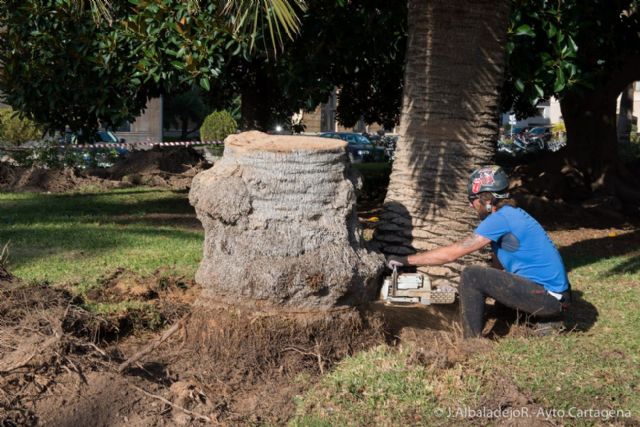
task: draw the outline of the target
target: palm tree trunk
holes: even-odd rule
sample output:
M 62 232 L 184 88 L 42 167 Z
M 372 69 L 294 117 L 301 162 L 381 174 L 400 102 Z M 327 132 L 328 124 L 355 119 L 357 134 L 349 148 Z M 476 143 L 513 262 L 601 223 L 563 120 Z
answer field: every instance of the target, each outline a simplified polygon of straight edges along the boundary
M 474 168 L 491 161 L 494 145 L 498 132 L 498 117 L 499 87 L 503 84 L 504 52 L 509 6 L 509 2 L 494 0 L 410 0 L 408 13 L 409 35 L 406 59 L 405 80 L 399 140 L 381 223 L 376 238 L 385 253 L 405 254 L 450 243 L 468 234 L 477 222 L 466 198 L 466 183 L 468 175 Z M 462 264 L 457 263 L 427 270 L 435 282 L 456 280 Z

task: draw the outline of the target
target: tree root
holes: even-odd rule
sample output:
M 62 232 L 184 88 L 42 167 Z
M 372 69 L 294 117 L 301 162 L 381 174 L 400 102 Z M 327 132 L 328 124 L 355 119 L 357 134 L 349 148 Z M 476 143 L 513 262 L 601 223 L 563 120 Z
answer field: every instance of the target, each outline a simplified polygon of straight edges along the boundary
M 209 423 L 213 423 L 213 420 L 209 417 L 199 413 L 188 410 L 187 409 L 175 404 L 159 395 L 153 394 L 133 384 L 128 384 L 133 388 L 139 391 L 149 397 L 159 400 L 168 405 L 186 414 L 198 419 L 205 421 Z
M 155 350 L 156 348 L 170 337 L 183 326 L 191 314 L 189 313 L 173 325 L 173 326 L 163 333 L 161 337 L 145 347 L 124 362 L 119 365 L 117 369 L 118 373 L 122 373 L 132 364 L 136 362 L 146 355 Z

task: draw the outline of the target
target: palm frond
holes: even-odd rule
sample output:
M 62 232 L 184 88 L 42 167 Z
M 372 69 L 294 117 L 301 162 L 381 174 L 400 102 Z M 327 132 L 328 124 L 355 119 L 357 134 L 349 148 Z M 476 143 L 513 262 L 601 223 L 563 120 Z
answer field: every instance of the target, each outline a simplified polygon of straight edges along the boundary
M 111 12 L 111 7 L 110 0 L 77 0 L 76 4 L 80 10 L 84 10 L 88 6 L 92 12 L 94 21 L 98 24 L 101 22 L 106 21 L 111 25 L 113 18 Z
M 227 16 L 231 23 L 234 34 L 247 36 L 251 39 L 250 48 L 254 49 L 257 36 L 266 31 L 272 49 L 274 53 L 283 48 L 285 36 L 291 40 L 300 32 L 300 20 L 296 10 L 303 12 L 306 10 L 306 4 L 304 0 L 224 0 L 223 14 Z

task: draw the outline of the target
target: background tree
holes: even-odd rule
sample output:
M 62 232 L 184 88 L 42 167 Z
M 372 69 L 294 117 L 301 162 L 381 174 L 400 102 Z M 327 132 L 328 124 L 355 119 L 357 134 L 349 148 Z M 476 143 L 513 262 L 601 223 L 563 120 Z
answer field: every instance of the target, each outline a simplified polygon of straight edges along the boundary
M 336 118 L 344 127 L 354 126 L 361 116 L 367 124 L 377 122 L 390 129 L 398 123 L 401 102 L 407 27 L 407 0 L 366 0 L 355 2 L 317 0 L 308 2 L 308 10 L 302 17 L 302 31 L 300 36 L 287 52 L 281 72 L 284 92 L 290 94 L 289 98 L 294 101 L 294 108 L 312 109 L 320 102 L 324 102 L 334 87 L 340 87 Z
M 130 43 L 111 29 L 106 21 L 96 24 L 90 11 L 79 9 L 73 1 L 52 2 L 35 0 L 26 2 L 7 0 L 0 4 L 0 27 L 4 27 L 0 49 L 0 63 L 4 69 L 0 86 L 7 103 L 23 115 L 43 125 L 50 130 L 63 130 L 66 124 L 76 130 L 84 130 L 84 135 L 90 135 L 100 121 L 111 124 L 132 120 L 144 107 L 147 99 L 155 91 L 141 84 L 135 74 L 137 59 L 130 54 L 132 47 Z M 118 17 L 127 12 L 114 5 L 113 14 Z
M 190 134 L 198 130 L 208 111 L 198 88 L 193 88 L 185 92 L 181 92 L 174 94 L 167 94 L 163 99 L 163 127 L 166 129 L 172 127 L 179 127 L 181 132 L 180 139 L 186 140 Z
M 0 4 L 0 28 L 6 28 L 1 36 L 0 63 L 4 68 L 0 86 L 8 103 L 22 114 L 52 129 L 63 129 L 67 125 L 89 136 L 100 123 L 114 125 L 133 120 L 144 108 L 148 99 L 160 94 L 186 90 L 196 83 L 206 91 L 211 90 L 211 82 L 219 77 L 228 57 L 247 56 L 256 48 L 255 36 L 246 33 L 247 21 L 264 23 L 260 30 L 274 40 L 292 36 L 297 30 L 298 22 L 288 2 L 278 1 L 204 3 L 176 0 L 136 0 L 108 3 L 109 8 L 105 13 L 104 2 L 93 1 L 88 4 L 71 0 L 53 2 L 42 0 L 15 1 L 7 0 Z M 95 18 L 108 13 L 108 18 Z
M 638 179 L 621 165 L 617 156 L 616 117 L 616 97 L 632 82 L 640 79 L 640 18 L 637 0 L 594 1 L 584 2 L 570 0 L 556 3 L 524 0 L 516 0 L 511 20 L 511 36 L 507 46 L 508 58 L 508 75 L 503 93 L 506 107 L 513 107 L 520 117 L 529 115 L 537 100 L 555 96 L 560 99 L 563 118 L 567 127 L 568 147 L 556 156 L 557 164 L 551 169 L 581 178 L 577 181 L 568 181 L 566 195 L 586 197 L 595 192 L 616 197 L 624 201 L 638 202 L 640 195 L 630 184 Z
M 326 99 L 335 86 L 342 86 L 338 119 L 351 126 L 362 114 L 367 122 L 379 121 L 391 128 L 398 118 L 406 15 L 403 1 L 326 2 L 318 0 L 310 2 L 308 9 L 301 2 L 263 1 L 256 2 L 230 1 L 221 3 L 174 0 L 133 0 L 112 5 L 108 19 L 94 19 L 101 10 L 95 6 L 80 8 L 76 1 L 48 2 L 42 0 L 8 1 L 0 9 L 8 32 L 3 38 L 0 59 L 5 65 L 6 76 L 1 84 L 9 102 L 26 115 L 55 128 L 92 129 L 100 123 L 117 124 L 131 120 L 140 113 L 149 97 L 186 91 L 195 84 L 201 87 L 207 103 L 217 109 L 227 108 L 229 101 L 241 96 L 241 112 L 244 129 L 269 129 L 276 123 L 285 123 L 292 113 L 302 108 L 309 110 Z M 294 37 L 299 25 L 303 29 L 300 37 Z M 293 17 L 300 13 L 301 24 Z M 24 74 L 35 77 L 25 81 Z

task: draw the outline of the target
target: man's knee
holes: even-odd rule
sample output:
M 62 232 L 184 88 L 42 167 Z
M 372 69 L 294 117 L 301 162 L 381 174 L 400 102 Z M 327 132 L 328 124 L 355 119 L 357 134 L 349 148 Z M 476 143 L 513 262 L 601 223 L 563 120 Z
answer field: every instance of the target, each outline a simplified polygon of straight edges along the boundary
M 461 275 L 460 288 L 460 292 L 463 289 L 469 289 L 477 286 L 479 280 L 483 275 L 486 270 L 486 268 L 479 266 L 472 265 L 464 268 Z

